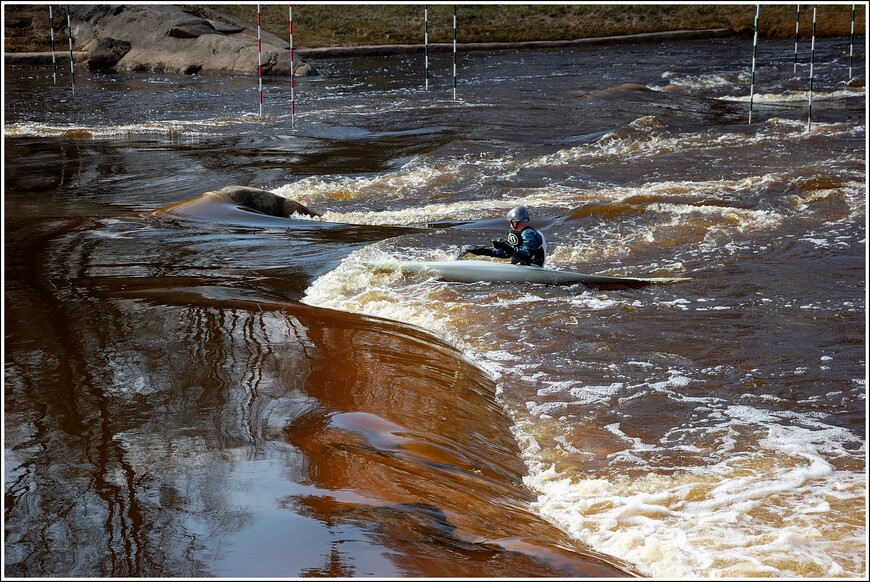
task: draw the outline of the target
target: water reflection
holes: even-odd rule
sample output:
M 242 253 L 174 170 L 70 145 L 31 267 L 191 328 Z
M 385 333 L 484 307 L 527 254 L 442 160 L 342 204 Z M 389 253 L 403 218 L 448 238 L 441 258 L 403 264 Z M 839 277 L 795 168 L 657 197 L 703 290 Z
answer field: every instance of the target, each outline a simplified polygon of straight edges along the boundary
M 95 225 L 89 220 L 62 221 L 15 230 L 10 240 L 18 251 L 7 267 L 8 358 L 6 404 L 7 430 L 7 576 L 177 576 L 306 574 L 442 575 L 446 576 L 575 573 L 622 574 L 622 570 L 580 547 L 527 510 L 530 495 L 522 485 L 523 467 L 505 415 L 494 401 L 492 383 L 454 350 L 412 327 L 262 297 L 256 280 L 211 275 L 213 263 L 226 245 L 207 243 L 179 244 L 179 239 L 197 239 L 189 224 L 141 229 L 148 216 Z M 232 239 L 250 258 L 277 238 L 243 235 Z

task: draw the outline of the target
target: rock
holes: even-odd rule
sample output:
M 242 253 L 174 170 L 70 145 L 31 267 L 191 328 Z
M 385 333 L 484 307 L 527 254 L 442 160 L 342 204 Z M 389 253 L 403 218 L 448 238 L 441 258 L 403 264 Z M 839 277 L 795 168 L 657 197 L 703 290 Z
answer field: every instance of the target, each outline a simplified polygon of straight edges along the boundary
M 168 32 L 168 36 L 176 38 L 197 38 L 205 34 L 220 34 L 208 20 L 198 20 L 196 21 L 182 23 L 172 27 Z
M 294 62 L 295 76 L 305 76 L 309 75 L 316 74 L 316 72 L 311 65 L 294 59 L 295 63 Z
M 90 8 L 81 18 L 86 22 L 90 24 L 94 24 L 111 12 L 110 7 L 106 5 L 98 5 Z M 75 15 L 79 18 L 79 13 Z
M 131 47 L 130 42 L 118 40 L 108 37 L 98 38 L 89 54 L 87 62 L 88 67 L 92 70 L 107 70 L 113 68 L 115 64 L 129 52 Z
M 217 32 L 225 34 L 234 34 L 239 33 L 244 31 L 244 28 L 236 26 L 226 23 L 215 20 L 208 19 L 208 21 Z
M 241 186 L 229 186 L 215 192 L 209 192 L 204 195 L 210 195 L 220 199 L 231 201 L 244 207 L 253 210 L 272 216 L 283 217 L 289 217 L 296 213 L 314 217 L 322 216 L 300 203 L 277 195 L 269 191 L 251 187 Z
M 79 5 L 73 7 L 73 34 L 77 48 L 92 55 L 93 67 L 129 71 L 191 74 L 212 72 L 256 75 L 258 71 L 258 40 L 255 32 L 230 23 L 222 23 L 211 12 L 209 19 L 199 18 L 178 5 L 141 4 L 111 7 Z M 278 37 L 263 33 L 262 38 L 262 70 L 264 75 L 290 76 L 289 44 Z M 295 55 L 296 75 L 316 74 L 315 70 Z

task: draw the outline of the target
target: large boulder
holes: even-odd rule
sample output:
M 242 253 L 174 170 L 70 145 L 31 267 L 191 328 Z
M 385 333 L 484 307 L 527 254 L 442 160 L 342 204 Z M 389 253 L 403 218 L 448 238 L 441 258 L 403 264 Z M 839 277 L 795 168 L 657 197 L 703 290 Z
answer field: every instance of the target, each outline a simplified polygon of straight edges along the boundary
M 295 214 L 317 217 L 322 215 L 298 202 L 258 188 L 242 186 L 228 186 L 217 191 L 208 192 L 203 195 L 233 202 L 243 207 L 276 217 L 290 217 Z
M 99 5 L 81 5 L 73 7 L 73 35 L 78 49 L 89 53 L 93 68 L 108 68 L 141 72 L 153 71 L 174 73 L 216 72 L 254 75 L 258 73 L 258 57 L 262 60 L 262 75 L 290 76 L 289 44 L 273 34 L 262 33 L 262 54 L 258 55 L 258 42 L 256 31 L 214 18 L 201 18 L 180 6 L 155 4 L 117 6 Z M 296 56 L 294 69 L 297 76 L 316 72 Z
M 266 190 L 247 186 L 233 185 L 218 190 L 206 192 L 195 198 L 166 206 L 151 212 L 157 214 L 173 214 L 187 216 L 195 216 L 201 219 L 216 215 L 210 209 L 230 204 L 237 208 L 277 217 L 290 218 L 296 215 L 302 215 L 319 218 L 321 214 L 294 200 L 288 199 Z M 219 211 L 219 217 L 224 214 Z
M 174 26 L 168 31 L 168 36 L 176 38 L 197 38 L 205 34 L 220 34 L 208 20 L 198 19 L 197 20 L 181 23 Z
M 112 69 L 120 59 L 124 57 L 130 50 L 131 46 L 130 42 L 118 40 L 108 37 L 100 37 L 93 45 L 88 54 L 87 65 L 92 70 L 105 70 Z

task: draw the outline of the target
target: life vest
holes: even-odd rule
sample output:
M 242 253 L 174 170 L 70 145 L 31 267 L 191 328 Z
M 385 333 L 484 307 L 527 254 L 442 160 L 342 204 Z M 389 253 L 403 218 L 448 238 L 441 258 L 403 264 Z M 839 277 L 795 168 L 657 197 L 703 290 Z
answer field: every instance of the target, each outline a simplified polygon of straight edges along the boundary
M 543 266 L 546 256 L 546 242 L 542 233 L 531 227 L 527 227 L 523 230 L 530 230 L 536 235 L 538 246 L 531 251 L 531 264 L 539 266 Z M 512 246 L 516 248 L 520 248 L 524 246 L 525 241 L 522 235 L 522 231 L 510 229 L 507 236 L 507 242 Z M 515 256 L 513 263 L 520 262 Z

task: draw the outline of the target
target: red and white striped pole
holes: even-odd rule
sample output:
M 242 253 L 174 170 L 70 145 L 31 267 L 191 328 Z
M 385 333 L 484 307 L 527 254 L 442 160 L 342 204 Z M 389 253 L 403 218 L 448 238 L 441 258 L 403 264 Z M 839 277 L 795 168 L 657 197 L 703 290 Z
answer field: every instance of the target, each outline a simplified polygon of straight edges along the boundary
M 66 7 L 67 21 L 67 28 L 69 44 L 70 65 L 71 75 L 71 80 L 72 90 L 74 93 L 75 85 L 75 72 L 73 50 L 73 43 L 70 8 L 68 4 Z
M 855 19 L 855 4 L 853 4 L 851 10 L 851 26 L 850 39 L 849 62 L 849 78 L 848 80 L 850 83 L 853 77 L 852 73 L 853 67 L 853 49 L 854 41 Z
M 454 3 L 453 8 L 453 96 L 454 102 L 456 98 L 457 70 L 456 58 L 457 54 L 457 21 L 456 6 Z
M 258 79 L 259 107 L 259 113 L 261 118 L 263 115 L 263 103 L 262 80 L 262 50 L 261 27 L 261 15 L 260 4 L 257 4 L 257 27 L 258 49 Z
M 810 67 L 809 71 L 810 81 L 809 89 L 808 112 L 807 131 L 809 131 L 811 126 L 812 118 L 813 95 L 814 73 L 814 51 L 816 31 L 816 18 L 817 6 L 813 4 L 812 33 Z
M 754 31 L 752 56 L 751 79 L 750 91 L 749 110 L 749 124 L 751 125 L 752 121 L 753 105 L 754 96 L 755 74 L 756 66 L 757 44 L 759 23 L 760 7 L 758 3 L 756 6 L 754 22 Z
M 54 84 L 57 84 L 57 65 L 55 51 L 55 43 L 54 28 L 52 7 L 50 4 L 48 7 L 49 11 L 50 25 L 51 49 L 52 56 L 53 72 L 53 76 Z M 850 72 L 851 70 L 851 64 L 850 66 Z M 851 78 L 851 72 L 850 75 Z
M 428 19 L 428 5 L 424 5 L 424 59 L 425 81 L 425 90 L 428 91 L 429 87 L 429 50 Z
M 291 127 L 295 127 L 295 65 L 293 31 L 293 19 L 292 6 L 288 6 L 289 14 L 288 18 L 289 32 L 290 66 L 290 77 L 291 99 Z
M 794 40 L 795 38 L 794 59 L 793 73 L 796 77 L 797 73 L 798 47 L 799 34 L 800 12 L 800 6 L 798 3 L 796 13 L 796 20 L 795 33 Z

